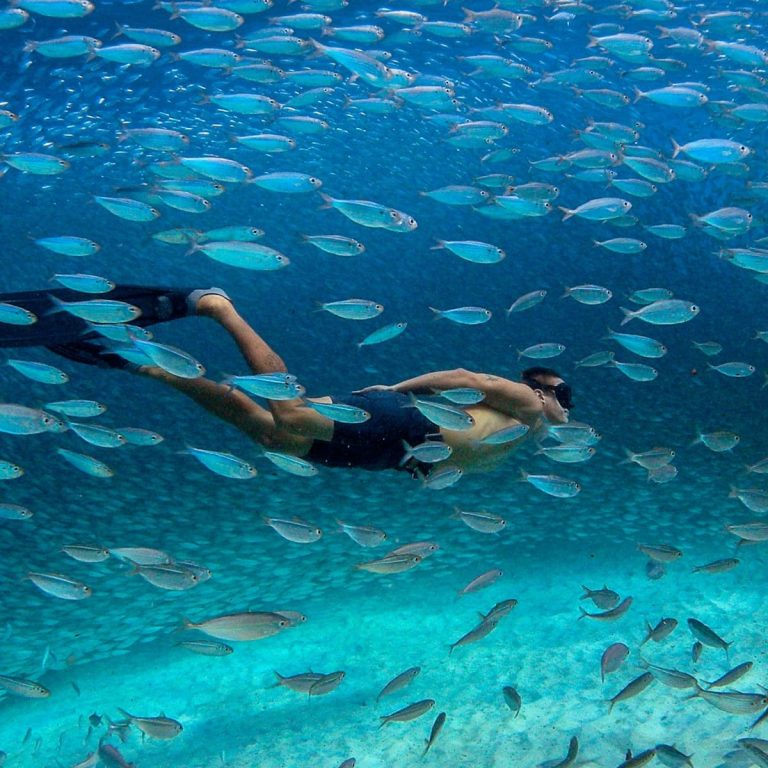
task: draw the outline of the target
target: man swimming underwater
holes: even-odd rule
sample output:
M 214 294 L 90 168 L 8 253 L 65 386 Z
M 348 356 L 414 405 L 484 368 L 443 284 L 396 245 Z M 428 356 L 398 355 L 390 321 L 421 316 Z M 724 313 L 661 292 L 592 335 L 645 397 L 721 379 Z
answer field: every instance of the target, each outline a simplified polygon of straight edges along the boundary
M 331 467 L 356 467 L 370 470 L 401 469 L 426 476 L 434 466 L 432 455 L 442 454 L 441 471 L 481 471 L 491 469 L 545 423 L 567 424 L 572 391 L 555 370 L 537 367 L 524 370 L 521 382 L 461 369 L 431 372 L 391 385 L 375 385 L 353 393 L 321 397 L 269 400 L 267 409 L 230 384 L 205 379 L 181 377 L 155 365 L 135 365 L 124 359 L 109 341 L 82 316 L 81 302 L 103 301 L 102 297 L 66 289 L 0 295 L 0 308 L 19 307 L 31 313 L 28 324 L 3 324 L 0 328 L 0 346 L 44 346 L 58 354 L 83 363 L 129 370 L 173 387 L 222 420 L 227 421 L 267 449 Z M 108 293 L 109 301 L 134 307 L 132 325 L 142 327 L 193 315 L 208 317 L 219 323 L 233 338 L 253 374 L 288 372 L 284 362 L 239 314 L 228 296 L 220 289 L 185 290 L 123 285 Z M 413 396 L 465 388 L 477 390 L 484 395 L 480 403 L 464 407 L 448 406 L 448 418 L 463 410 L 466 422 L 461 429 L 438 425 L 423 414 L 429 410 L 420 399 L 412 408 Z M 332 419 L 307 404 L 340 404 L 367 412 L 371 416 L 358 424 Z

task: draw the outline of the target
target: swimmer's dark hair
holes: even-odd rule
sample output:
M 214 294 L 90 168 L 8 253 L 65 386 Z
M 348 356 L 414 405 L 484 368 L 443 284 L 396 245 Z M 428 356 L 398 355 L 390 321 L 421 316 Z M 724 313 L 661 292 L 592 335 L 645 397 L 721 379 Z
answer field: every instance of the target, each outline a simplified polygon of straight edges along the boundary
M 559 372 L 550 368 L 539 366 L 534 366 L 524 370 L 521 375 L 521 377 L 524 382 L 529 381 L 536 382 L 539 377 L 546 377 L 563 378 Z

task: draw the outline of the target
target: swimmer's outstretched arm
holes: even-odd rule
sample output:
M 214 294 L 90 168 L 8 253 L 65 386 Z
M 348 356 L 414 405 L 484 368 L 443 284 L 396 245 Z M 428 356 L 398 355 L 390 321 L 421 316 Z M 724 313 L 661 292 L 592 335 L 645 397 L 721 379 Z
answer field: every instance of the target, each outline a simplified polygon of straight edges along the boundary
M 366 390 L 387 389 L 403 393 L 430 394 L 449 389 L 466 387 L 480 389 L 485 395 L 484 404 L 500 412 L 513 417 L 535 415 L 541 413 L 541 402 L 536 392 L 526 385 L 490 374 L 470 372 L 464 368 L 426 373 L 390 386 L 377 385 Z

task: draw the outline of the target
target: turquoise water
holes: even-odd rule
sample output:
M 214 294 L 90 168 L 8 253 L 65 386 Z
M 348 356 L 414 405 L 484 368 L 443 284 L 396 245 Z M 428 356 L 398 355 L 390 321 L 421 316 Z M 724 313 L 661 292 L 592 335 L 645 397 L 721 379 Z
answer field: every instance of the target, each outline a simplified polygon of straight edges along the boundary
M 30 520 L 0 520 L 2 675 L 34 681 L 51 691 L 45 699 L 3 695 L 0 742 L 8 766 L 73 766 L 109 744 L 136 766 L 336 766 L 353 757 L 358 765 L 533 766 L 563 760 L 574 735 L 581 745 L 577 762 L 611 767 L 660 743 L 673 745 L 701 767 L 758 763 L 736 739 L 767 736 L 764 724 L 749 730 L 768 701 L 746 714 L 729 713 L 660 682 L 609 711 L 608 700 L 642 672 L 641 659 L 711 681 L 743 661 L 755 666 L 729 689 L 760 695 L 765 678 L 765 545 L 742 546 L 724 526 L 761 520 L 768 505 L 762 473 L 744 471 L 766 457 L 765 408 L 764 283 L 723 257 L 722 249 L 748 249 L 757 262 L 765 245 L 766 127 L 758 105 L 766 105 L 765 13 L 759 3 L 678 4 L 648 3 L 572 5 L 505 0 L 499 8 L 523 15 L 492 34 L 483 15 L 452 39 L 375 14 L 380 5 L 363 1 L 327 11 L 333 28 L 376 24 L 385 38 L 358 47 L 388 53 L 387 66 L 418 75 L 417 86 L 450 81 L 456 103 L 435 109 L 406 102 L 384 116 L 345 106 L 346 99 L 392 97 L 324 54 L 263 55 L 235 45 L 270 28 L 270 18 L 308 11 L 279 0 L 231 33 L 203 30 L 147 2 L 97 2 L 83 18 L 46 18 L 32 1 L 26 23 L 0 32 L 1 107 L 19 115 L 0 131 L 2 292 L 45 288 L 54 273 L 91 273 L 120 282 L 222 287 L 314 396 L 397 381 L 428 371 L 461 367 L 513 378 L 534 361 L 517 353 L 538 342 L 561 342 L 566 351 L 549 361 L 574 387 L 575 417 L 602 436 L 587 463 L 557 465 L 528 442 L 502 467 L 436 492 L 403 474 L 323 469 L 312 479 L 285 474 L 262 458 L 258 446 L 169 389 L 123 373 L 78 365 L 36 348 L 8 350 L 8 357 L 55 364 L 71 378 L 62 386 L 32 382 L 9 366 L 0 367 L 2 402 L 34 407 L 69 398 L 96 399 L 109 407 L 95 422 L 114 429 L 137 426 L 163 435 L 160 445 L 97 448 L 69 432 L 0 436 L 0 457 L 24 468 L 23 477 L 3 482 L 1 501 L 28 507 Z M 279 194 L 252 184 L 226 183 L 205 214 L 183 212 L 153 200 L 158 177 L 149 164 L 175 157 L 117 137 L 126 129 L 151 127 L 181 131 L 190 138 L 181 155 L 235 158 L 258 174 L 287 171 L 314 175 L 332 198 L 371 200 L 416 218 L 418 229 L 405 233 L 365 227 L 323 207 L 319 193 Z M 737 163 L 699 161 L 645 199 L 579 176 L 580 166 L 545 172 L 531 163 L 584 149 L 590 120 L 636 128 L 638 139 L 616 149 L 616 179 L 639 178 L 625 160 L 644 152 L 669 169 L 675 141 L 733 140 L 751 151 Z M 237 114 L 204 101 L 221 93 L 258 93 L 283 104 L 302 90 L 287 78 L 263 85 L 170 56 L 206 47 L 235 51 L 286 70 L 323 69 L 344 77 L 314 104 L 266 116 Z M 470 206 L 446 205 L 421 194 L 448 185 L 474 185 L 489 174 L 507 174 L 511 185 L 539 182 L 560 188 L 548 214 L 495 220 Z M 203 230 L 232 225 L 262 227 L 262 242 L 290 258 L 288 267 L 268 273 L 227 265 L 152 236 L 181 226 Z M 111 46 L 115 24 L 172 31 L 183 39 L 148 66 L 24 51 L 24 43 L 84 34 Z M 205 636 L 178 628 L 222 613 L 299 610 L 307 621 L 218 658 L 193 654 L 176 644 Z M 73 545 L 151 547 L 210 568 L 213 577 L 186 591 L 159 590 L 118 560 L 78 563 L 60 550 Z M 659 326 L 632 320 L 620 332 L 648 335 L 669 348 L 661 359 L 644 359 L 605 339 L 606 327 L 618 331 L 632 291 L 660 287 L 701 309 L 690 322 Z M 248 372 L 229 337 L 211 322 L 193 317 L 155 328 L 157 341 L 185 349 L 217 379 Z M 507 135 L 479 146 L 456 147 L 451 124 L 481 118 L 498 102 L 550 109 L 553 120 L 535 126 L 506 116 Z M 399 544 L 432 541 L 440 548 L 409 572 L 386 576 L 354 568 Z M 256 478 L 242 483 L 213 474 L 182 452 L 186 445 L 232 453 L 259 468 Z M 601 610 L 581 598 L 581 584 L 634 598 L 628 613 L 613 621 L 579 620 L 580 609 Z M 173 741 L 144 738 L 138 728 L 107 730 L 121 708 L 138 717 L 173 717 L 184 729 Z M 630 215 L 617 221 L 563 220 L 560 211 L 605 196 L 631 201 Z M 92 587 L 91 598 L 72 602 L 42 593 L 25 576 L 28 572 L 63 573 Z M 274 685 L 275 675 L 342 671 L 346 676 L 331 694 L 310 696 Z M 659 484 L 624 456 L 661 446 L 675 451 L 676 478 Z M 119 218 L 93 202 L 96 195 L 151 200 L 161 217 L 145 224 Z M 317 311 L 317 303 L 356 297 L 380 302 L 386 309 L 376 320 L 350 321 Z M 434 247 L 437 240 L 482 240 L 506 251 L 499 264 L 476 264 Z M 320 527 L 325 535 L 313 544 L 292 544 L 260 520 L 295 515 Z M 583 488 L 573 499 L 552 498 L 520 480 L 520 470 L 577 479 Z M 447 651 L 497 603 L 514 597 L 519 604 L 486 638 Z M 653 382 L 634 381 L 615 367 L 578 364 L 600 349 L 659 371 Z M 532 69 L 520 79 L 478 76 L 468 56 L 500 55 Z M 102 246 L 94 256 L 66 256 L 44 249 L 33 240 L 62 235 L 86 237 Z M 365 244 L 365 252 L 345 259 L 310 247 L 301 235 L 349 236 Z M 647 35 L 654 48 L 633 58 L 589 43 L 589 36 Z M 72 163 L 58 176 L 22 172 L 13 166 L 26 151 L 55 155 Z M 728 654 L 709 646 L 695 662 L 687 618 L 699 619 L 731 644 Z M 364 550 L 337 530 L 336 520 L 384 529 L 390 545 Z M 463 8 L 452 2 L 392 4 L 435 21 L 463 23 Z M 706 93 L 707 104 L 688 108 L 657 103 L 646 92 L 685 82 L 684 92 Z M 93 455 L 115 470 L 110 479 L 93 478 L 62 461 L 58 447 Z M 499 534 L 482 534 L 451 516 L 455 507 L 501 515 L 507 524 Z M 232 139 L 262 132 L 292 135 L 296 149 L 263 154 Z M 637 545 L 670 545 L 684 553 L 653 580 Z M 490 322 L 470 327 L 435 318 L 432 311 L 469 305 L 492 310 Z M 707 229 L 690 218 L 735 207 L 752 214 L 750 226 Z M 421 719 L 379 727 L 380 717 L 427 698 L 436 703 Z M 560 295 L 581 283 L 609 288 L 613 298 L 594 307 Z M 286 115 L 322 118 L 329 127 L 316 134 L 290 134 L 276 119 Z M 393 322 L 408 322 L 405 333 L 380 345 L 357 347 L 370 331 Z M 600 679 L 601 654 L 618 641 L 631 651 L 622 667 Z M 422 668 L 410 687 L 375 702 L 386 682 L 413 665 Z M 722 430 L 740 436 L 733 450 L 717 452 L 693 440 Z M 615 253 L 592 242 L 631 237 L 648 245 L 640 254 Z M 661 617 L 675 617 L 680 626 L 662 642 L 639 644 Z M 526 312 L 505 312 L 516 298 L 533 290 L 547 290 L 546 300 Z M 496 567 L 504 574 L 484 590 L 456 596 L 472 579 Z M 705 40 L 683 48 L 658 27 L 699 31 Z M 355 47 L 317 30 L 295 29 L 296 36 L 334 47 Z M 730 377 L 708 367 L 730 361 L 755 366 L 750 376 Z M 692 572 L 693 567 L 736 556 L 738 567 L 723 573 Z M 686 227 L 682 239 L 665 240 L 644 228 L 661 223 Z M 422 760 L 425 742 L 436 714 L 446 712 L 446 724 Z M 517 689 L 523 704 L 516 718 L 501 692 L 506 685 Z M 596 88 L 626 96 L 615 108 L 594 101 Z M 709 340 L 723 347 L 711 358 L 692 345 Z M 89 146 L 74 154 L 71 144 L 108 143 L 104 154 Z M 523 49 L 520 37 L 539 39 L 543 51 Z M 746 504 L 728 493 L 755 490 Z M 466 3 L 472 12 L 490 11 L 490 4 Z M 580 71 L 579 92 L 568 83 Z

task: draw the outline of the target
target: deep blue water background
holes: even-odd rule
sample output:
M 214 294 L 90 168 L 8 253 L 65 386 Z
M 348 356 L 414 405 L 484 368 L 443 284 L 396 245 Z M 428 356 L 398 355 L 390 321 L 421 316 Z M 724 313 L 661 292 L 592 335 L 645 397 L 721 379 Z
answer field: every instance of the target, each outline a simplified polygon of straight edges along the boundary
M 614 111 L 562 91 L 473 77 L 455 56 L 499 51 L 488 33 L 457 42 L 428 37 L 376 46 L 390 51 L 395 67 L 454 80 L 462 111 L 503 101 L 546 105 L 556 116 L 549 126 L 513 125 L 499 145 L 520 148 L 512 162 L 496 165 L 481 162 L 484 150 L 454 148 L 444 141 L 448 132 L 411 105 L 389 116 L 362 115 L 342 108 L 344 98 L 371 95 L 366 84 L 345 82 L 318 106 L 300 112 L 327 119 L 331 129 L 321 135 L 297 137 L 297 150 L 269 157 L 232 143 L 230 136 L 270 129 L 265 118 L 233 115 L 201 102 L 202 93 L 254 91 L 283 101 L 296 91 L 285 85 L 258 86 L 164 56 L 148 68 L 123 68 L 96 59 L 51 60 L 21 51 L 25 41 L 82 33 L 107 41 L 116 22 L 173 30 L 184 37 L 179 50 L 234 44 L 233 34 L 199 31 L 144 2 L 127 5 L 99 1 L 96 12 L 78 21 L 37 18 L 20 29 L 0 32 L 1 98 L 21 119 L 0 132 L 0 152 L 53 151 L 49 145 L 86 140 L 110 142 L 107 156 L 72 160 L 72 169 L 55 178 L 8 171 L 0 180 L 0 291 L 42 288 L 54 272 L 92 272 L 119 282 L 197 286 L 220 285 L 314 395 L 400 380 L 424 371 L 460 367 L 515 377 L 526 363 L 515 351 L 542 341 L 561 341 L 568 350 L 553 363 L 574 386 L 577 418 L 594 425 L 603 438 L 588 464 L 560 467 L 525 447 L 506 467 L 436 494 L 403 476 L 329 471 L 310 481 L 276 472 L 246 439 L 171 391 L 129 376 L 78 366 L 34 348 L 10 355 L 57 364 L 72 376 L 65 388 L 29 382 L 8 366 L 0 369 L 2 401 L 34 406 L 63 397 L 96 398 L 110 405 L 99 424 L 152 428 L 167 438 L 156 448 L 91 449 L 72 434 L 0 438 L 0 457 L 20 463 L 26 475 L 3 485 L 1 499 L 33 508 L 32 521 L 0 524 L 0 620 L 6 636 L 1 673 L 34 678 L 46 648 L 56 655 L 47 676 L 60 700 L 72 699 L 67 677 L 128 650 L 134 673 L 152 678 L 180 616 L 282 606 L 304 611 L 312 621 L 286 641 L 298 672 L 333 655 L 334 639 L 353 605 L 375 627 L 395 608 L 404 611 L 391 631 L 391 665 L 406 657 L 397 646 L 413 631 L 412 613 L 425 612 L 430 635 L 450 641 L 466 630 L 471 610 L 447 628 L 440 621 L 453 592 L 482 570 L 502 564 L 510 577 L 497 599 L 522 592 L 557 622 L 526 638 L 534 649 L 573 633 L 579 584 L 623 583 L 647 597 L 642 616 L 678 609 L 738 631 L 739 659 L 760 655 L 764 557 L 757 547 L 743 555 L 744 566 L 701 595 L 687 568 L 733 552 L 723 524 L 757 517 L 728 495 L 730 486 L 766 488 L 759 476 L 742 474 L 743 466 L 765 458 L 765 344 L 752 336 L 765 328 L 765 286 L 715 255 L 721 244 L 691 225 L 684 240 L 664 241 L 644 232 L 558 216 L 496 223 L 468 209 L 442 205 L 418 193 L 496 171 L 559 185 L 564 207 L 613 193 L 602 185 L 532 171 L 529 162 L 581 148 L 572 133 L 592 119 L 642 124 L 640 143 L 670 155 L 672 143 L 702 138 L 733 138 L 752 147 L 746 177 L 713 169 L 705 182 L 664 184 L 650 200 L 631 198 L 640 224 L 690 223 L 689 216 L 733 204 L 748 207 L 756 219 L 752 231 L 731 243 L 745 247 L 764 235 L 765 201 L 747 196 L 745 182 L 766 180 L 765 127 L 715 119 L 705 110 L 677 110 L 642 101 Z M 287 170 L 317 175 L 332 197 L 372 199 L 409 213 L 420 225 L 409 235 L 363 228 L 320 206 L 318 195 L 281 196 L 252 186 L 230 186 L 205 215 L 166 210 L 151 225 L 120 221 L 90 200 L 151 179 L 145 162 L 162 158 L 116 136 L 125 127 L 170 127 L 190 134 L 189 156 L 208 154 L 237 158 L 258 173 Z M 555 48 L 544 56 L 520 55 L 541 76 L 585 55 L 590 24 L 615 21 L 653 36 L 656 55 L 680 58 L 688 67 L 667 79 L 706 82 L 711 101 L 751 99 L 728 88 L 714 54 L 669 50 L 651 22 L 618 19 L 601 3 L 567 23 L 545 21 L 550 11 L 535 8 L 520 34 L 550 38 Z M 670 348 L 662 360 L 643 361 L 616 347 L 617 360 L 652 363 L 660 371 L 657 381 L 637 384 L 611 369 L 577 368 L 574 362 L 602 348 L 606 326 L 617 330 L 629 292 L 655 285 L 701 306 L 700 315 L 686 325 L 655 327 L 634 321 L 621 330 L 654 336 Z M 57 552 L 66 543 L 160 547 L 211 566 L 215 578 L 188 594 L 168 595 L 132 580 L 111 564 L 91 570 Z M 151 239 L 152 233 L 178 226 L 205 228 L 244 223 L 265 229 L 264 242 L 290 256 L 290 267 L 273 273 L 244 271 Z M 350 568 L 361 556 L 346 538 L 331 535 L 334 517 L 382 526 L 398 541 L 435 538 L 443 550 L 422 570 L 380 583 Z M 158 327 L 156 337 L 201 359 L 212 376 L 247 372 L 229 338 L 209 321 L 191 319 Z M 33 716 L 52 760 L 74 764 L 79 754 L 71 743 L 57 753 L 47 729 L 56 717 L 55 696 L 43 703 L 6 699 L 7 749 L 19 762 L 36 759 L 20 741 Z M 260 476 L 244 485 L 220 479 L 177 452 L 186 444 L 233 453 L 258 463 Z M 93 585 L 94 598 L 75 604 L 47 598 L 21 579 L 27 570 L 64 571 Z M 649 484 L 640 468 L 619 464 L 625 448 L 640 452 L 661 444 L 676 449 L 679 477 L 668 485 Z M 260 515 L 295 514 L 316 522 L 327 531 L 321 543 L 306 548 L 283 541 L 258 521 Z M 508 531 L 490 543 L 446 519 L 453 506 L 488 509 L 508 517 Z M 657 584 L 647 581 L 637 541 L 676 544 L 688 562 Z M 480 239 L 505 248 L 508 258 L 496 265 L 476 265 L 431 248 L 436 239 Z M 584 490 L 573 500 L 555 500 L 518 481 L 518 468 L 579 478 Z M 317 301 L 371 298 L 387 308 L 379 319 L 355 324 L 315 310 Z M 755 376 L 735 380 L 708 370 L 692 341 L 718 340 L 725 349 L 714 361 L 740 360 L 757 366 Z M 101 243 L 101 252 L 85 260 L 58 256 L 33 244 L 36 237 L 75 234 Z M 303 245 L 301 234 L 345 234 L 365 242 L 366 253 L 344 260 Z M 54 452 L 60 446 L 99 456 L 117 471 L 112 480 L 95 480 L 66 465 Z M 434 320 L 429 306 L 444 308 L 481 305 L 495 312 L 487 325 L 467 327 Z M 733 453 L 717 454 L 690 444 L 698 430 L 734 430 L 742 439 Z M 603 284 L 615 293 L 610 303 L 595 307 L 560 298 L 564 285 Z M 723 2 L 706 10 L 754 9 L 747 28 L 726 37 L 763 45 L 765 22 L 757 5 Z M 356 345 L 374 326 L 407 320 L 407 332 L 390 343 L 359 349 Z M 593 247 L 592 239 L 638 236 L 649 244 L 641 255 L 620 255 Z M 373 22 L 374 3 L 355 2 L 332 15 L 335 25 Z M 531 311 L 507 317 L 504 311 L 520 294 L 544 287 L 550 295 Z M 273 58 L 284 68 L 340 69 L 327 59 Z M 272 12 L 247 18 L 240 35 L 263 28 L 267 17 L 296 9 L 277 1 Z M 631 95 L 626 63 L 615 61 L 607 84 Z M 421 8 L 430 19 L 462 20 L 457 3 Z M 179 751 L 152 758 L 188 760 L 201 743 L 188 733 Z M 355 703 L 381 686 L 356 682 L 351 657 L 348 681 Z M 277 739 L 287 732 L 290 711 L 262 730 Z M 154 714 L 169 703 L 136 696 L 139 713 Z M 673 25 L 687 25 L 699 7 L 684 2 Z M 607 639 L 593 628 L 592 670 Z M 212 748 L 189 765 L 204 765 L 219 753 Z M 117 666 L 112 678 L 126 683 L 126 668 Z M 681 659 L 687 659 L 687 639 L 678 638 Z M 618 763 L 626 743 L 605 759 Z M 193 718 L 181 703 L 174 714 Z M 431 649 L 441 660 L 446 643 Z

